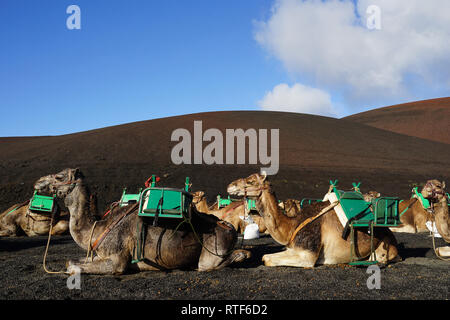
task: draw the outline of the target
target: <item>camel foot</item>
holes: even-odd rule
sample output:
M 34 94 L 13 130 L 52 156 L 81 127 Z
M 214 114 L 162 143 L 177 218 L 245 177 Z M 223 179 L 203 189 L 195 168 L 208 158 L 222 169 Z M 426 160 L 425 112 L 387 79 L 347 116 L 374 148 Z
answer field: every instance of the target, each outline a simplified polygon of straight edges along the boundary
M 70 275 L 79 274 L 81 273 L 81 268 L 79 266 L 72 264 L 73 265 L 69 265 L 66 270 L 66 273 Z
M 251 252 L 246 250 L 235 250 L 232 254 L 232 263 L 238 263 L 250 258 L 251 256 Z
M 445 246 L 447 247 L 440 247 L 436 248 L 437 253 L 439 256 L 447 258 L 450 257 L 450 246 Z
M 393 232 L 406 233 L 417 233 L 417 231 L 415 227 L 410 225 L 404 225 L 402 226 L 396 227 L 392 227 L 388 228 Z

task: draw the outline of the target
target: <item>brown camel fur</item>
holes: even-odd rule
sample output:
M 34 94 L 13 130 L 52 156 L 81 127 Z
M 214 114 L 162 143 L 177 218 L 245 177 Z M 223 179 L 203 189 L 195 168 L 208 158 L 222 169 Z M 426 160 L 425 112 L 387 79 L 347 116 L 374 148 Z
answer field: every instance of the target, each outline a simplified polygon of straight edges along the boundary
M 273 239 L 279 243 L 286 246 L 286 250 L 278 253 L 264 255 L 262 260 L 266 266 L 280 266 L 313 267 L 317 264 L 332 264 L 347 263 L 351 261 L 350 250 L 350 236 L 345 240 L 341 237 L 343 229 L 333 209 L 307 225 L 297 233 L 291 242 L 291 237 L 299 224 L 308 218 L 316 215 L 331 204 L 329 202 L 315 203 L 303 208 L 301 214 L 294 217 L 288 217 L 282 213 L 278 206 L 277 199 L 265 175 L 254 174 L 244 179 L 239 179 L 231 183 L 227 190 L 230 195 L 241 196 L 245 194 L 249 197 L 256 199 L 256 206 L 259 212 L 263 217 L 268 230 Z M 388 228 L 374 228 L 374 246 L 378 262 L 385 263 L 398 259 L 398 255 L 396 239 Z M 355 229 L 356 253 L 361 260 L 370 257 L 370 237 L 365 229 Z
M 121 274 L 130 269 L 138 271 L 175 269 L 179 268 L 196 267 L 200 271 L 207 271 L 220 269 L 232 263 L 241 261 L 249 257 L 250 253 L 244 250 L 233 250 L 237 237 L 236 230 L 229 224 L 220 220 L 213 216 L 197 212 L 194 207 L 190 206 L 192 214 L 191 221 L 196 233 L 193 232 L 190 224 L 186 223 L 179 225 L 179 221 L 166 222 L 172 228 L 164 227 L 161 217 L 159 226 L 145 225 L 144 229 L 145 239 L 143 251 L 145 260 L 134 264 L 131 263 L 137 243 L 137 228 L 142 222 L 135 209 L 119 221 L 110 231 L 96 249 L 96 255 L 92 262 L 68 262 L 67 272 L 72 274 L 77 272 L 95 274 Z M 70 232 L 75 242 L 85 250 L 89 250 L 104 231 L 125 212 L 134 206 L 128 206 L 115 210 L 104 219 L 96 220 L 89 210 L 87 189 L 83 182 L 83 176 L 79 169 L 65 169 L 59 173 L 44 177 L 36 182 L 35 187 L 39 191 L 57 194 L 62 197 L 70 213 Z
M 391 228 L 392 231 L 397 232 L 415 233 L 422 232 L 427 232 L 429 231 L 425 223 L 433 219 L 431 212 L 425 209 L 420 201 L 415 198 L 411 198 L 403 201 L 399 205 L 399 209 L 401 225 L 399 227 Z M 421 194 L 432 203 L 439 202 L 441 197 L 445 199 L 445 182 L 441 182 L 437 180 L 428 180 L 424 187 L 422 189 Z M 406 212 L 402 212 L 407 208 Z
M 236 201 L 223 208 L 219 209 L 210 209 L 214 206 L 208 206 L 206 196 L 203 191 L 198 191 L 193 193 L 193 203 L 198 211 L 201 212 L 213 215 L 220 219 L 231 223 L 238 232 L 243 233 L 248 223 L 239 217 L 245 217 L 245 201 Z M 264 233 L 267 229 L 264 224 L 262 217 L 257 214 L 246 213 L 249 214 L 255 223 L 258 224 L 259 230 L 260 233 Z

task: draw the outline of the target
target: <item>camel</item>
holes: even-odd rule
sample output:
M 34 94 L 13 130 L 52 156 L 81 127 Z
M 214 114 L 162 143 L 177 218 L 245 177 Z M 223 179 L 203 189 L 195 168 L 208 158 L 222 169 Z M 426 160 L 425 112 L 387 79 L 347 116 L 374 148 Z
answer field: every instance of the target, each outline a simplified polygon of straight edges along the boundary
M 300 214 L 301 210 L 301 201 L 300 201 L 296 199 L 288 199 L 286 200 L 278 202 L 278 206 L 282 209 L 284 214 L 285 214 L 289 217 L 294 217 L 299 214 Z
M 51 213 L 48 214 L 38 213 L 29 210 L 29 203 L 28 201 L 21 204 L 14 205 L 9 208 L 0 215 L 0 237 L 16 237 L 21 235 L 25 235 L 29 237 L 36 236 L 47 235 L 50 229 Z M 55 209 L 52 230 L 52 235 L 58 235 L 67 234 L 69 227 L 69 217 L 68 212 L 61 212 L 60 207 L 56 205 Z
M 433 217 L 432 208 L 426 209 L 424 207 L 421 200 L 415 197 L 401 201 L 399 205 L 400 220 L 401 224 L 400 226 L 391 228 L 392 231 L 397 232 L 415 233 L 428 232 L 429 230 L 426 225 L 427 221 L 432 221 Z M 439 202 L 441 197 L 445 200 L 445 182 L 441 182 L 437 180 L 428 180 L 420 192 L 424 198 L 431 202 L 432 206 L 435 202 Z
M 243 233 L 248 223 L 239 217 L 244 217 L 249 214 L 254 222 L 258 225 L 260 233 L 264 233 L 267 229 L 264 224 L 262 217 L 256 214 L 245 213 L 245 204 L 244 200 L 240 201 L 235 201 L 223 208 L 219 209 L 210 209 L 215 206 L 208 206 L 206 197 L 205 192 L 201 191 L 193 192 L 193 199 L 192 203 L 195 205 L 197 210 L 201 212 L 213 215 L 222 220 L 231 223 L 238 232 Z
M 366 202 L 370 202 L 373 198 L 374 199 L 381 197 L 381 193 L 380 193 L 376 191 L 369 191 L 368 193 L 364 194 L 363 195 L 364 199 Z
M 34 236 L 48 235 L 50 228 L 51 214 L 36 213 L 29 210 L 29 203 L 28 201 L 21 204 L 17 204 L 12 206 L 2 213 L 0 215 L 0 237 L 16 237 L 24 234 L 29 237 Z M 53 222 L 51 236 L 62 235 L 69 233 L 69 212 L 60 210 L 59 206 L 57 205 L 55 214 L 53 218 Z M 95 195 L 91 195 L 90 210 L 93 215 L 98 216 L 97 199 Z
M 296 199 L 288 199 L 283 201 L 279 202 L 279 206 L 288 217 L 294 217 L 299 214 L 300 214 L 302 209 L 301 206 L 301 201 Z M 381 196 L 381 194 L 375 191 L 369 191 L 368 193 L 364 194 L 363 195 L 365 201 L 369 202 L 373 199 L 377 198 Z
M 55 194 L 64 199 L 65 206 L 69 209 L 70 215 L 69 227 L 70 233 L 75 242 L 83 249 L 89 252 L 94 250 L 96 254 L 91 261 L 69 261 L 66 272 L 70 274 L 76 273 L 101 274 L 122 274 L 128 270 L 142 271 L 153 270 L 163 270 L 193 267 L 197 266 L 198 271 L 218 270 L 232 263 L 241 261 L 249 257 L 250 253 L 244 250 L 233 250 L 237 239 L 237 233 L 231 224 L 221 221 L 216 217 L 198 212 L 192 205 L 188 206 L 191 214 L 190 223 L 181 223 L 172 219 L 173 228 L 144 224 L 137 213 L 137 204 L 127 206 L 114 210 L 103 220 L 96 220 L 89 209 L 87 189 L 83 181 L 83 174 L 77 169 L 66 169 L 56 174 L 49 175 L 38 180 L 35 184 L 35 188 L 41 192 Z M 143 260 L 132 263 L 137 242 L 137 229 L 139 225 L 143 226 L 143 234 L 146 238 L 142 243 Z
M 434 223 L 438 232 L 444 240 L 445 242 L 450 243 L 450 227 L 449 210 L 449 206 L 447 202 L 446 196 L 438 193 L 437 197 L 437 201 L 434 205 L 434 209 L 431 222 L 435 222 Z M 436 249 L 437 256 L 450 257 L 450 245 L 445 247 L 441 247 Z M 434 237 L 433 239 L 433 246 L 434 244 Z
M 441 237 L 448 243 L 450 242 L 450 229 L 449 208 L 445 191 L 445 182 L 441 182 L 435 179 L 427 181 L 420 194 L 429 202 L 430 207 L 426 210 L 419 196 L 417 197 L 402 201 L 399 205 L 400 218 L 401 224 L 399 227 L 391 228 L 392 231 L 397 232 L 416 233 L 432 231 L 427 227 L 427 222 L 431 223 L 432 228 L 434 226 Z M 444 257 L 450 257 L 450 246 L 442 247 L 436 249 L 436 255 Z
M 332 264 L 347 263 L 351 261 L 351 240 L 349 236 L 345 241 L 342 237 L 343 228 L 333 208 L 329 201 L 314 203 L 303 208 L 301 214 L 294 217 L 288 217 L 282 213 L 278 205 L 276 196 L 266 175 L 255 173 L 246 178 L 239 179 L 231 183 L 227 189 L 229 194 L 237 196 L 247 195 L 247 197 L 256 199 L 256 206 L 265 223 L 270 234 L 275 241 L 286 246 L 286 250 L 278 253 L 264 255 L 262 260 L 266 266 L 288 266 L 313 268 L 316 264 Z M 392 232 L 387 228 L 374 228 L 373 238 L 375 251 L 378 262 L 387 263 L 398 259 L 397 242 Z M 361 260 L 367 258 L 371 255 L 370 240 L 367 230 L 356 229 L 354 238 L 356 253 Z M 322 214 L 310 223 L 306 224 L 309 218 L 316 217 L 318 213 Z M 298 227 L 304 222 L 304 227 L 298 232 Z

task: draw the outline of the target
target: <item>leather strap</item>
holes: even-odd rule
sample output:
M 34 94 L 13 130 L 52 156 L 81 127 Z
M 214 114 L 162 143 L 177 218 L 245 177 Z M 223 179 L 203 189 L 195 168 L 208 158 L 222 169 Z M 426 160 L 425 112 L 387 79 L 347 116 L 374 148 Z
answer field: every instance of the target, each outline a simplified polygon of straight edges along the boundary
M 305 220 L 297 227 L 291 236 L 289 243 L 292 243 L 295 237 L 301 229 L 302 229 L 307 225 L 315 220 L 324 214 L 328 212 L 340 203 L 337 201 L 335 202 L 334 202 L 325 208 L 320 212 L 316 215 Z
M 129 208 L 125 211 L 115 220 L 108 226 L 106 228 L 98 238 L 94 242 L 92 247 L 92 251 L 96 250 L 98 248 L 105 238 L 114 227 L 126 216 L 135 210 L 139 204 L 140 203 L 136 202 Z

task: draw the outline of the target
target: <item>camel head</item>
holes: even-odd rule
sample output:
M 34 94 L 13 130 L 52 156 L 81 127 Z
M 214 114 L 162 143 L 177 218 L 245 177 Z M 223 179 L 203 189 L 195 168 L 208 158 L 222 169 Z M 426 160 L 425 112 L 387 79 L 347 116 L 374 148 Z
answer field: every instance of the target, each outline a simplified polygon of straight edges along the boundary
M 439 180 L 434 179 L 432 180 L 428 180 L 423 188 L 421 192 L 424 197 L 425 198 L 431 200 L 440 201 L 444 196 L 445 198 L 445 183 L 444 181 L 440 182 Z
M 74 169 L 67 168 L 58 173 L 45 176 L 36 181 L 34 187 L 35 190 L 40 193 L 47 194 L 55 195 L 61 199 L 67 196 L 73 189 L 75 185 L 83 176 L 81 172 L 78 168 Z
M 205 192 L 201 191 L 195 191 L 197 192 L 193 192 L 192 195 L 193 197 L 192 202 L 195 206 L 198 202 L 199 203 L 206 197 Z
M 372 199 L 375 199 L 381 197 L 381 194 L 379 192 L 375 191 L 369 191 L 368 193 L 364 194 L 363 195 L 365 201 L 367 202 L 371 202 Z
M 267 176 L 266 174 L 261 174 L 255 173 L 246 178 L 242 178 L 234 181 L 227 186 L 227 191 L 230 195 L 241 196 L 245 196 L 251 198 L 256 198 L 260 195 L 262 190 L 270 186 L 270 183 L 266 180 Z

